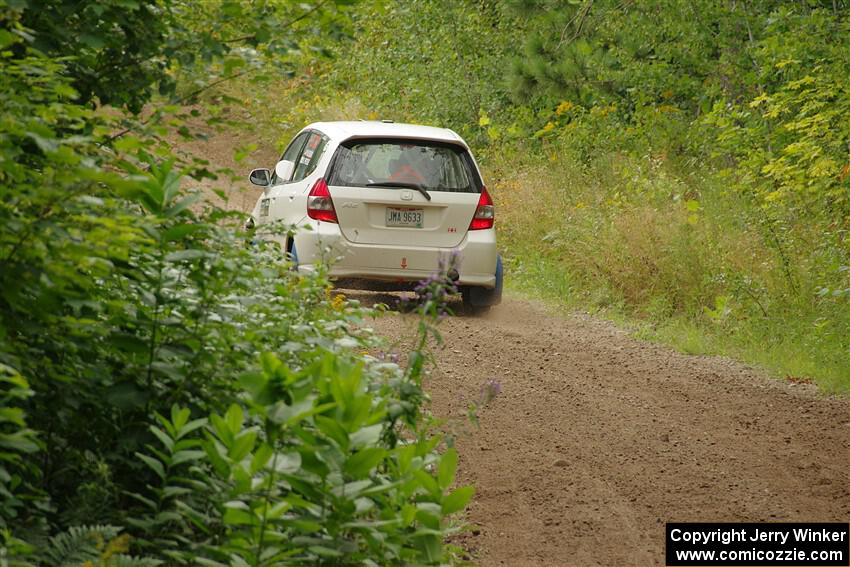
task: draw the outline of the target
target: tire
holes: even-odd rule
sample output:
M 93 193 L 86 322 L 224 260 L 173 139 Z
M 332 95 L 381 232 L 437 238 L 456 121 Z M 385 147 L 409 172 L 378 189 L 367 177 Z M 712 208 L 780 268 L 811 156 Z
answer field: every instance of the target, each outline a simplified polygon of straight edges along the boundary
M 463 307 L 465 313 L 473 315 L 480 315 L 486 313 L 491 309 L 491 305 L 479 305 L 474 302 L 473 295 L 473 291 L 478 288 L 465 287 L 461 289 Z
M 465 286 L 461 290 L 462 298 L 464 307 L 467 312 L 475 314 L 483 313 L 487 311 L 492 307 L 501 303 L 503 284 L 503 269 L 501 256 L 497 256 L 497 260 L 495 276 L 496 283 L 494 288 L 489 288 Z
M 297 251 L 295 246 L 294 239 L 290 239 L 287 243 L 287 258 L 293 263 L 291 268 L 294 272 L 298 270 L 298 258 Z

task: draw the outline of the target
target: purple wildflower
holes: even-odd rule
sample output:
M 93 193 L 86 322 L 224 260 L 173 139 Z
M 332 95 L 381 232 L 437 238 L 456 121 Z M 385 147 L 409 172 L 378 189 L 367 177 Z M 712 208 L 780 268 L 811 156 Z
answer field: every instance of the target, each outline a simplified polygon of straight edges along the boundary
M 480 393 L 480 406 L 488 403 L 498 396 L 501 392 L 501 385 L 496 379 L 489 379 L 481 386 Z

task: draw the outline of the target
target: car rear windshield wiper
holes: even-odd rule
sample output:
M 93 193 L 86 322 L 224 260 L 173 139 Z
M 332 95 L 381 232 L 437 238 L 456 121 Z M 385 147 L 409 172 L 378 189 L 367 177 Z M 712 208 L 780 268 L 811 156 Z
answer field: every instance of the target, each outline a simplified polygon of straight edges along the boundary
M 415 189 L 419 192 L 429 201 L 431 200 L 431 196 L 425 188 L 424 186 L 415 183 L 386 181 L 388 182 L 375 182 L 367 183 L 367 187 L 399 187 Z

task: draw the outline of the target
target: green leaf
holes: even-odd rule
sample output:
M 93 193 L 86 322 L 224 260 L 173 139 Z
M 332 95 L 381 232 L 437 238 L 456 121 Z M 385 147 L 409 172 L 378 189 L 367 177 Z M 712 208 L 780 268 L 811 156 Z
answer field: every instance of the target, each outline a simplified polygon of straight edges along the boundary
M 431 534 L 421 536 L 414 538 L 417 546 L 429 564 L 435 563 L 441 559 L 442 555 L 442 549 L 441 540 L 439 536 Z
M 143 147 L 142 141 L 137 137 L 129 135 L 125 135 L 117 139 L 113 144 L 113 146 L 117 151 L 126 153 Z
M 266 517 L 271 520 L 276 520 L 280 518 L 289 510 L 291 506 L 289 502 L 285 501 L 281 501 L 276 503 L 268 509 L 266 513 Z
M 142 460 L 150 468 L 162 479 L 165 480 L 166 476 L 162 463 L 155 459 L 146 455 L 140 453 L 136 453 L 136 456 Z
M 23 410 L 19 408 L 12 408 L 6 407 L 4 408 L 0 408 L 0 422 L 11 423 L 18 426 L 23 427 L 25 426 L 25 414 Z
M 157 510 L 159 506 L 156 502 L 137 493 L 127 493 L 127 495 L 142 503 L 153 511 Z
M 261 443 L 254 453 L 251 462 L 250 469 L 253 474 L 255 474 L 265 468 L 274 453 L 272 447 L 266 443 Z
M 4 29 L 0 29 L 0 50 L 4 49 L 18 40 L 17 36 Z
M 255 431 L 245 430 L 235 437 L 233 444 L 229 447 L 228 456 L 234 461 L 239 462 L 253 450 L 257 436 L 257 432 Z
M 317 415 L 314 419 L 317 428 L 328 437 L 337 443 L 343 450 L 347 450 L 349 445 L 349 439 L 346 430 L 340 425 L 336 419 L 321 415 Z
M 233 443 L 234 435 L 231 431 L 226 421 L 219 415 L 214 414 L 210 416 L 210 422 L 214 431 L 217 436 L 225 446 L 229 446 Z
M 195 193 L 185 197 L 164 211 L 164 215 L 167 217 L 175 217 L 204 197 L 202 193 Z
M 414 477 L 418 480 L 420 485 L 434 498 L 438 498 L 441 496 L 442 492 L 436 480 L 431 474 L 424 470 L 421 469 L 414 471 Z
M 177 433 L 176 438 L 181 439 L 196 430 L 206 425 L 209 421 L 205 418 L 201 418 L 199 419 L 193 420 L 185 424 Z
M 323 546 L 312 546 L 307 549 L 310 551 L 321 557 L 332 557 L 336 558 L 345 556 L 340 551 Z
M 449 447 L 443 454 L 440 459 L 438 471 L 438 480 L 440 488 L 447 489 L 454 481 L 458 459 L 457 450 L 453 447 Z
M 205 452 L 200 450 L 184 450 L 176 452 L 173 456 L 171 465 L 174 466 L 189 461 L 199 461 L 205 456 Z
M 351 476 L 355 478 L 361 478 L 366 476 L 383 460 L 387 453 L 386 449 L 378 448 L 366 448 L 357 452 L 347 460 L 344 466 L 344 471 Z
M 411 526 L 415 518 L 416 512 L 416 507 L 412 504 L 405 504 L 401 510 L 402 517 L 402 521 L 405 526 Z
M 149 429 L 160 441 L 168 450 L 169 452 L 173 451 L 174 447 L 174 442 L 165 432 L 158 428 L 154 426 L 150 426 Z
M 244 420 L 244 414 L 242 409 L 239 405 L 234 403 L 228 409 L 224 417 L 225 422 L 230 432 L 234 435 L 241 431 Z
M 35 437 L 31 430 L 25 429 L 9 434 L 0 434 L 0 447 L 4 447 L 9 449 L 26 453 L 33 453 L 39 450 L 38 444 L 34 441 Z
M 175 404 L 171 408 L 171 420 L 173 428 L 176 431 L 183 427 L 187 422 L 191 414 L 190 410 L 187 408 L 182 408 Z
M 349 436 L 351 447 L 355 449 L 363 447 L 378 445 L 383 429 L 384 425 L 379 423 L 374 425 L 362 428 Z
M 243 509 L 228 507 L 226 509 L 222 519 L 226 525 L 254 525 L 258 523 L 258 520 L 254 514 Z
M 473 486 L 465 486 L 457 489 L 445 497 L 443 499 L 441 507 L 442 513 L 446 515 L 451 514 L 464 509 L 474 494 L 475 491 Z
M 300 401 L 290 406 L 282 401 L 275 404 L 269 413 L 269 418 L 274 422 L 279 424 L 294 425 L 312 416 L 326 411 L 336 406 L 335 402 L 314 406 L 315 400 L 315 396 L 311 396 L 306 399 Z

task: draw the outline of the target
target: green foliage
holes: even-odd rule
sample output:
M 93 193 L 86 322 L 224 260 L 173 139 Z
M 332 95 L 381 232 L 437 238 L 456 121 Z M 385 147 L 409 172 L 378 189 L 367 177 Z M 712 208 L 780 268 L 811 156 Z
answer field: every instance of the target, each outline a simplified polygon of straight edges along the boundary
M 477 126 L 480 111 L 488 112 L 504 107 L 507 99 L 500 62 L 504 59 L 521 32 L 514 21 L 505 17 L 498 2 L 490 0 L 471 2 L 448 2 L 441 0 L 417 0 L 401 4 L 377 3 L 363 11 L 359 19 L 358 42 L 351 48 L 345 47 L 346 64 L 333 71 L 333 84 L 357 96 L 370 114 L 361 118 L 377 117 L 428 123 L 457 129 L 460 133 L 473 137 L 479 132 Z
M 22 407 L 27 399 L 33 396 L 33 392 L 24 378 L 13 369 L 5 365 L 0 364 L 0 428 L 0 486 L 0 527 L 5 528 L 18 517 L 20 508 L 25 506 L 29 500 L 29 505 L 40 505 L 34 489 L 34 480 L 38 477 L 39 469 L 27 460 L 40 449 L 36 432 L 27 426 L 25 413 Z
M 159 426 L 150 428 L 158 442 L 136 456 L 156 475 L 145 494 L 131 494 L 148 512 L 128 521 L 140 530 L 140 545 L 151 547 L 178 563 L 261 565 L 329 562 L 336 565 L 406 565 L 441 564 L 450 559 L 442 547 L 442 538 L 452 531 L 443 518 L 464 509 L 473 493 L 471 486 L 452 489 L 458 454 L 451 447 L 441 455 L 436 450 L 441 438 L 429 434 L 418 408 L 424 395 L 420 387 L 423 351 L 414 349 L 407 369 L 370 357 L 356 357 L 350 349 L 337 350 L 322 346 L 301 353 L 294 368 L 269 352 L 261 356 L 261 367 L 241 374 L 238 396 L 244 403 L 230 405 L 225 412 L 190 421 L 190 410 L 172 407 L 170 420 L 158 415 Z M 419 307 L 424 321 L 435 319 L 438 309 L 426 303 Z M 352 336 L 347 339 L 367 348 L 372 342 Z M 423 340 L 431 334 L 427 322 L 421 331 Z
M 811 376 L 826 390 L 848 392 L 846 369 L 850 345 L 846 331 L 850 315 L 850 305 L 840 291 L 848 287 L 847 272 L 833 262 L 847 254 L 827 240 L 816 223 L 803 232 L 799 226 L 789 229 L 782 241 L 785 263 L 767 226 L 753 221 L 764 215 L 749 199 L 731 190 L 727 177 L 701 170 L 695 175 L 659 159 L 614 155 L 581 169 L 569 154 L 555 162 L 523 163 L 521 168 L 490 171 L 490 188 L 500 209 L 501 241 L 511 259 L 509 267 L 515 289 L 529 290 L 570 307 L 599 312 L 612 317 L 637 319 L 643 337 L 667 340 L 693 353 L 722 353 L 760 364 L 783 376 Z
M 817 10 L 807 14 L 798 14 L 785 9 L 776 12 L 767 29 L 768 35 L 753 52 L 765 85 L 758 95 L 735 105 L 717 106 L 704 120 L 718 135 L 718 153 L 734 158 L 740 170 L 741 191 L 750 191 L 758 203 L 778 214 L 805 212 L 812 214 L 824 214 L 833 218 L 845 218 L 848 211 L 848 191 L 850 187 L 846 167 L 850 162 L 850 130 L 843 115 L 850 99 L 843 71 L 849 63 L 845 39 L 850 31 L 850 20 L 833 18 L 827 11 Z
M 418 390 L 418 375 L 375 359 L 357 360 L 348 353 L 333 353 L 320 349 L 311 354 L 312 361 L 297 372 L 270 353 L 263 354 L 261 369 L 244 373 L 240 380 L 245 407 L 234 403 L 223 413 L 189 422 L 189 410 L 172 407 L 171 420 L 158 416 L 161 427 L 151 427 L 159 443 L 137 456 L 156 474 L 157 482 L 149 486 L 147 494 L 132 495 L 149 510 L 142 518 L 129 521 L 141 530 L 140 541 L 178 562 L 198 561 L 206 565 L 233 564 L 262 565 L 330 562 L 337 565 L 380 564 L 438 564 L 446 560 L 441 542 L 447 531 L 442 518 L 463 509 L 473 494 L 470 486 L 451 491 L 458 455 L 450 448 L 441 455 L 434 450 L 440 439 L 419 428 L 417 415 L 399 422 L 396 408 Z
M 396 423 L 388 409 L 401 394 L 367 366 L 340 357 L 321 353 L 314 362 L 299 372 L 293 372 L 271 354 L 263 357 L 263 372 L 246 375 L 241 381 L 248 391 L 250 423 L 240 407 L 234 405 L 223 415 L 212 415 L 205 448 L 218 479 L 226 484 L 225 501 L 220 508 L 227 550 L 253 565 L 331 561 L 337 565 L 360 564 L 369 560 L 385 564 L 437 564 L 445 560 L 442 549 L 442 516 L 464 508 L 457 496 L 447 492 L 451 484 L 448 471 L 437 480 L 427 471 L 432 467 L 454 471 L 451 449 L 441 457 L 434 450 L 439 438 L 410 433 L 415 440 L 398 445 L 387 441 L 386 429 Z
M 120 529 L 110 526 L 82 526 L 72 528 L 50 539 L 44 550 L 39 553 L 38 561 L 40 565 L 63 567 L 95 566 L 100 567 L 155 567 L 162 562 L 153 559 L 132 557 L 124 554 L 128 549 L 129 538 L 125 535 L 119 535 Z
M 454 491 L 429 472 L 442 461 L 422 414 L 421 363 L 405 370 L 362 354 L 378 344 L 362 320 L 369 311 L 331 297 L 325 274 L 297 274 L 269 235 L 244 231 L 244 215 L 214 207 L 180 188 L 186 175 L 210 176 L 203 163 L 180 163 L 157 138 L 170 132 L 154 119 L 145 127 L 88 104 L 102 87 L 129 107 L 148 99 L 138 84 L 109 91 L 109 73 L 90 91 L 76 82 L 77 66 L 108 64 L 110 47 L 90 40 L 75 63 L 36 50 L 24 25 L 37 25 L 42 35 L 54 14 L 34 19 L 29 3 L 2 13 L 14 22 L 0 56 L 0 332 L 0 522 L 4 557 L 18 565 L 155 565 L 161 562 L 218 564 L 340 563 L 344 554 L 352 564 L 436 564 L 450 560 L 441 542 L 450 529 L 444 517 L 463 508 L 471 490 Z M 141 1 L 103 5 L 103 22 L 143 8 Z M 225 1 L 215 8 L 232 12 L 234 21 L 218 29 L 238 30 L 237 21 L 251 13 Z M 94 3 L 80 6 L 80 20 L 69 18 L 73 29 L 98 10 Z M 292 7 L 297 18 L 320 12 L 318 5 Z M 59 35 L 53 49 L 67 49 L 70 38 Z M 82 527 L 96 521 L 129 528 Z M 132 559 L 131 550 L 150 559 Z
M 74 77 L 73 86 L 83 101 L 98 100 L 103 104 L 125 105 L 137 113 L 150 97 L 154 86 L 164 79 L 168 61 L 161 50 L 168 28 L 168 22 L 160 16 L 163 3 L 153 0 L 112 0 L 93 2 L 71 3 L 58 0 L 27 0 L 23 2 L 7 2 L 13 6 L 20 6 L 16 13 L 20 29 L 33 34 L 32 47 L 51 57 L 73 57 L 67 63 L 70 76 Z
M 29 46 L 50 57 L 63 59 L 80 102 L 121 107 L 138 114 L 155 94 L 175 96 L 178 75 L 205 79 L 180 98 L 188 97 L 211 82 L 209 69 L 214 63 L 219 72 L 212 79 L 228 79 L 259 71 L 266 62 L 276 71 L 292 73 L 291 55 L 303 49 L 328 50 L 313 38 L 322 33 L 334 37 L 345 36 L 349 27 L 345 13 L 352 0 L 307 3 L 285 0 L 89 0 L 71 3 L 60 0 L 3 0 L 0 4 L 0 18 L 6 29 L 0 37 L 0 49 L 12 44 L 15 36 L 30 38 Z M 25 48 L 19 44 L 15 47 L 17 56 L 23 55 Z

